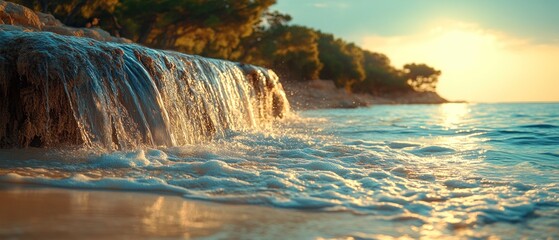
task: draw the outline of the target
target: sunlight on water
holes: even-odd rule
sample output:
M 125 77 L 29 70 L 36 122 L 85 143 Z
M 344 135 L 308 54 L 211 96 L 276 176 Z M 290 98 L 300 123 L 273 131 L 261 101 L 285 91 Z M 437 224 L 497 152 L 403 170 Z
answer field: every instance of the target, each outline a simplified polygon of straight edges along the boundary
M 452 103 L 448 104 L 444 104 L 440 105 L 440 115 L 443 120 L 442 125 L 448 129 L 456 129 L 469 117 L 470 109 L 469 104 L 463 103 Z
M 450 103 L 448 104 L 442 104 L 438 106 L 438 112 L 432 117 L 440 121 L 434 123 L 436 129 L 439 125 L 441 130 L 440 134 L 435 134 L 418 139 L 421 142 L 429 146 L 423 149 L 424 152 L 447 152 L 449 153 L 468 152 L 481 154 L 487 149 L 482 146 L 484 139 L 478 137 L 481 133 L 474 128 L 464 127 L 474 121 L 470 115 L 472 105 L 464 103 Z M 464 159 L 464 155 L 456 154 L 450 154 L 449 158 L 453 161 L 461 161 L 466 160 L 471 163 L 473 159 Z M 440 159 L 436 157 L 432 161 L 440 161 Z M 434 127 L 428 127 L 426 130 L 432 129 Z M 480 162 L 476 162 L 476 164 L 480 164 Z
M 150 148 L 112 152 L 96 152 L 71 150 L 51 151 L 17 159 L 10 157 L 18 154 L 18 150 L 4 150 L 0 162 L 1 182 L 42 184 L 61 187 L 114 189 L 165 192 L 181 195 L 186 198 L 231 203 L 254 204 L 282 208 L 313 210 L 324 212 L 349 212 L 381 224 L 364 227 L 362 231 L 348 233 L 348 236 L 370 236 L 374 234 L 433 238 L 454 235 L 477 238 L 503 235 L 514 238 L 524 235 L 536 237 L 558 236 L 559 208 L 559 156 L 556 151 L 559 143 L 558 104 L 450 104 L 444 105 L 375 106 L 370 108 L 307 111 L 272 123 L 272 127 L 263 130 L 228 131 L 224 136 L 206 144 L 189 144 L 173 147 Z M 146 224 L 155 224 L 149 219 L 157 219 L 160 205 L 157 201 L 144 211 L 154 214 L 145 220 Z M 406 228 L 398 234 L 382 227 L 388 224 L 394 229 Z

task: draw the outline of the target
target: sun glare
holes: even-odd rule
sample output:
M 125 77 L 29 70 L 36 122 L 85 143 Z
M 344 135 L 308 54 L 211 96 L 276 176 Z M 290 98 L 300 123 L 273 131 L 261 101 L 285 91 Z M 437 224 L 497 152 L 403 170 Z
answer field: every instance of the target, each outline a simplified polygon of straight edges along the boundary
M 386 53 L 390 56 L 394 65 L 399 66 L 412 62 L 426 62 L 435 66 L 443 72 L 439 82 L 437 90 L 444 97 L 454 100 L 464 100 L 476 102 L 521 101 L 559 101 L 559 95 L 549 89 L 559 89 L 559 69 L 550 66 L 551 62 L 559 62 L 559 46 L 536 44 L 524 39 L 512 37 L 496 31 L 487 30 L 473 24 L 457 23 L 448 23 L 433 27 L 420 34 L 409 36 L 387 37 L 370 36 L 364 39 L 363 44 L 367 49 Z
M 448 104 L 442 104 L 439 109 L 440 109 L 440 113 L 442 125 L 443 126 L 448 129 L 455 129 L 459 127 L 465 120 L 470 111 L 468 104 L 464 103 L 452 103 Z

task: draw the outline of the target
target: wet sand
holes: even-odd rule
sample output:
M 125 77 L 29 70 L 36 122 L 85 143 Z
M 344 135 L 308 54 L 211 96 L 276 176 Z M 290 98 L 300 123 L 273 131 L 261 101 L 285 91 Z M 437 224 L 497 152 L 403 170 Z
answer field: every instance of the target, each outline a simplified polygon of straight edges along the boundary
M 360 216 L 347 213 L 331 213 L 280 209 L 261 206 L 222 204 L 189 200 L 179 196 L 132 192 L 62 189 L 20 185 L 0 185 L 0 238 L 43 238 L 53 239 L 68 238 L 88 238 L 103 239 L 107 237 L 116 238 L 187 238 L 236 239 L 307 239 L 340 237 L 363 234 L 371 226 L 378 230 L 379 225 L 374 225 L 367 216 Z M 387 225 L 383 232 L 387 234 L 400 235 L 408 229 L 407 224 L 399 228 Z
M 40 186 L 4 184 L 0 183 L 0 239 L 154 239 L 187 239 L 191 238 L 202 239 L 388 239 L 413 239 L 417 238 L 438 239 L 461 239 L 480 238 L 499 239 L 532 238 L 536 236 L 559 236 L 557 230 L 539 226 L 538 219 L 524 223 L 514 224 L 502 223 L 490 224 L 473 228 L 452 228 L 422 223 L 412 218 L 395 218 L 377 215 L 357 215 L 346 212 L 321 212 L 309 210 L 280 209 L 262 206 L 213 203 L 186 199 L 182 197 L 160 193 L 151 193 L 99 190 L 69 189 L 53 188 Z

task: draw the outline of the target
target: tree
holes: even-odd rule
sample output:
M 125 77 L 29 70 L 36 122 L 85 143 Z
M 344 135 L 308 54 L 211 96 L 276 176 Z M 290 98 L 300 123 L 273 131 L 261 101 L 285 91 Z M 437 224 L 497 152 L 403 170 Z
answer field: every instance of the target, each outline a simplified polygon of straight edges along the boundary
M 277 0 L 89 0 L 12 0 L 33 9 L 51 13 L 66 24 L 75 27 L 93 26 L 97 24 L 114 35 L 127 38 L 152 48 L 167 49 L 193 54 L 244 62 L 271 68 L 284 78 L 291 80 L 310 80 L 319 78 L 334 81 L 337 87 L 344 87 L 349 91 L 377 94 L 408 91 L 435 91 L 437 82 L 441 72 L 425 64 L 407 64 L 401 69 L 394 68 L 386 55 L 364 50 L 333 35 L 321 32 L 307 27 L 289 24 L 291 16 L 275 11 L 268 10 Z
M 405 76 L 409 85 L 416 91 L 430 91 L 434 92 L 436 90 L 436 86 L 438 82 L 438 78 L 441 74 L 441 71 L 435 69 L 425 64 L 418 64 L 412 63 L 404 65 Z
M 276 45 L 276 49 L 274 53 L 274 59 L 273 66 L 282 73 L 288 74 L 288 78 L 300 80 L 309 80 L 318 79 L 322 64 L 319 60 L 319 54 L 317 41 L 318 37 L 314 31 L 305 27 L 299 26 L 286 26 L 275 29 L 281 36 L 275 40 Z
M 248 37 L 253 33 L 254 27 L 260 20 L 264 13 L 276 0 L 158 0 L 151 1 L 137 0 L 121 0 L 121 7 L 116 11 L 126 28 L 124 35 L 139 43 L 152 47 L 166 49 L 170 49 L 192 54 L 198 54 L 211 57 L 230 59 L 237 59 L 240 55 L 238 47 L 242 39 Z
M 363 60 L 362 64 L 366 75 L 364 80 L 358 83 L 353 86 L 353 91 L 358 92 L 363 92 L 378 95 L 389 92 L 400 92 L 414 90 L 407 84 L 407 80 L 403 75 L 403 71 L 397 69 L 392 66 L 388 57 L 384 54 L 372 52 L 365 50 L 363 52 Z
M 363 57 L 362 52 L 358 47 L 353 44 L 349 44 L 342 40 L 334 37 L 332 34 L 326 34 L 318 32 L 319 36 L 318 45 L 320 62 L 322 62 L 324 66 L 320 73 L 320 78 L 335 81 L 336 87 L 346 87 L 346 90 L 350 88 L 352 84 L 362 81 L 365 77 L 365 73 L 361 62 Z
M 292 18 L 288 15 L 283 14 L 276 12 L 265 12 L 263 21 L 257 27 L 253 35 L 247 38 L 243 39 L 241 46 L 245 52 L 239 60 L 252 64 L 264 66 L 274 69 L 280 75 L 290 80 L 300 81 L 318 79 L 322 65 L 318 57 L 318 36 L 316 31 L 306 27 L 295 25 L 287 25 Z
M 115 35 L 125 37 L 149 47 L 181 51 L 187 53 L 234 60 L 240 57 L 239 45 L 242 39 L 250 36 L 268 8 L 275 3 L 275 0 L 126 0 L 15 0 L 17 2 L 38 10 L 50 12 L 57 18 L 67 25 L 75 27 L 94 26 L 98 21 L 99 26 Z

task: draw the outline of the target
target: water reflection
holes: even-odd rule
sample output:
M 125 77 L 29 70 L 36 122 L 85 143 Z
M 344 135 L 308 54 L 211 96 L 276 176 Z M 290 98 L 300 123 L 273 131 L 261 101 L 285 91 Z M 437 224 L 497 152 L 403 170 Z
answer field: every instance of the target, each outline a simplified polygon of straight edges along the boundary
M 439 112 L 441 120 L 441 125 L 446 128 L 446 130 L 452 129 L 456 129 L 462 125 L 468 120 L 469 116 L 471 110 L 469 104 L 465 103 L 450 103 L 446 104 L 441 104 L 439 108 Z
M 477 159 L 481 159 L 480 157 L 485 151 L 482 145 L 483 139 L 478 136 L 483 133 L 469 124 L 472 122 L 471 109 L 471 105 L 466 103 L 451 103 L 447 104 L 441 104 L 427 122 L 424 130 L 420 131 L 416 138 L 410 138 L 407 140 L 419 143 L 421 147 L 411 151 L 414 154 L 420 156 L 431 156 L 436 157 L 433 161 L 440 161 L 440 157 L 444 156 L 447 160 L 457 161 Z M 421 161 L 430 160 L 428 159 L 422 159 Z
M 129 231 L 126 236 L 169 237 L 262 238 L 301 239 L 351 236 L 367 238 L 402 236 L 433 238 L 450 236 L 480 238 L 488 238 L 503 232 L 512 232 L 510 236 L 548 236 L 544 229 L 556 229 L 558 189 L 554 180 L 557 171 L 549 168 L 536 171 L 532 162 L 520 161 L 497 165 L 485 157 L 492 154 L 484 152 L 492 147 L 501 152 L 500 160 L 519 158 L 518 150 L 510 151 L 482 138 L 494 139 L 492 126 L 483 125 L 490 118 L 501 118 L 504 126 L 509 124 L 508 117 L 500 113 L 488 113 L 481 105 L 452 104 L 443 106 L 421 105 L 378 107 L 367 109 L 335 111 L 337 115 L 323 122 L 289 124 L 290 136 L 259 134 L 239 134 L 209 146 L 191 146 L 178 149 L 168 149 L 162 154 L 135 154 L 148 159 L 152 166 L 131 168 L 97 167 L 93 164 L 71 165 L 54 162 L 49 165 L 39 163 L 15 164 L 4 170 L 27 177 L 33 167 L 33 176 L 49 177 L 54 172 L 80 172 L 93 179 L 77 178 L 100 188 L 127 188 L 130 184 L 149 183 L 151 179 L 161 179 L 165 183 L 202 193 L 187 195 L 192 198 L 232 202 L 268 204 L 278 208 L 230 205 L 206 204 L 182 199 L 178 196 L 96 192 L 90 191 L 76 191 L 82 196 L 71 201 L 59 194 L 60 204 L 48 204 L 59 208 L 39 217 L 59 216 L 74 222 L 86 221 L 98 229 L 107 226 L 108 231 Z M 49 196 L 29 193 L 15 201 L 4 201 L 0 191 L 0 220 L 3 212 L 1 205 L 39 210 L 45 206 L 29 207 L 17 204 L 34 199 L 50 203 Z M 319 213 L 307 211 L 290 211 L 281 208 L 316 209 L 331 203 L 336 205 Z M 73 187 L 76 181 L 61 179 L 43 184 Z M 97 182 L 97 178 L 121 178 L 120 184 L 113 185 Z M 39 213 L 7 211 L 10 215 L 21 214 L 34 217 Z M 307 126 L 334 130 L 309 133 Z M 17 178 L 13 183 L 32 183 L 41 181 Z M 499 223 L 503 231 L 494 229 L 495 223 Z M 150 184 L 144 191 L 155 191 Z M 324 211 L 348 211 L 340 214 Z M 46 220 L 41 223 L 53 227 L 51 223 Z M 17 226 L 26 225 L 22 219 Z M 171 156 L 166 161 L 160 156 Z M 351 211 L 362 215 L 350 215 Z M 296 134 L 307 136 L 300 139 Z
M 330 213 L 286 210 L 255 206 L 214 204 L 187 200 L 177 196 L 123 192 L 73 190 L 19 187 L 0 185 L 0 238 L 33 238 L 74 239 L 86 236 L 94 238 L 200 238 L 208 237 L 222 239 L 226 238 L 231 239 L 312 239 L 320 237 L 337 237 L 359 232 L 380 233 L 396 236 L 402 234 L 413 235 L 406 222 L 402 222 L 396 226 L 385 219 L 377 219 L 373 216 L 358 216 L 347 213 Z

